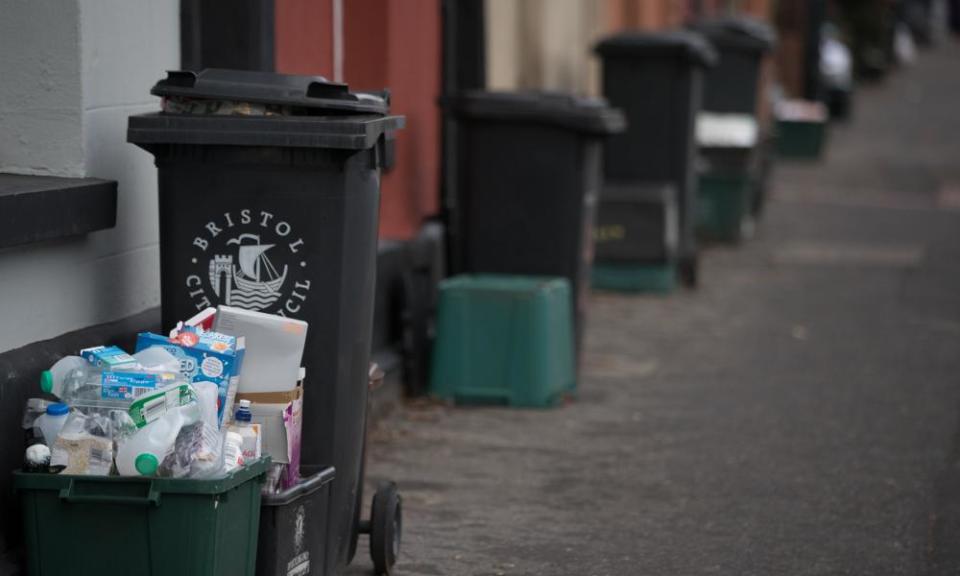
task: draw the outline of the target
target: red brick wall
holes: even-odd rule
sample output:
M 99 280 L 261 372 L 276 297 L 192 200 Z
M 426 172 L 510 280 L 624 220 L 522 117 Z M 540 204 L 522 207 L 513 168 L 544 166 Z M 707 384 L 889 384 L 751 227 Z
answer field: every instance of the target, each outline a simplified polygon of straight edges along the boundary
M 392 111 L 407 116 L 407 127 L 397 134 L 396 163 L 393 169 L 382 178 L 381 237 L 405 240 L 414 235 L 424 219 L 438 212 L 440 147 L 439 142 L 440 117 L 436 102 L 440 92 L 441 29 L 439 0 L 343 0 L 343 52 L 344 80 L 354 89 L 363 90 L 389 88 L 392 94 Z M 276 0 L 276 64 L 279 72 L 333 76 L 332 0 Z
M 439 0 L 347 0 L 345 4 L 345 79 L 351 86 L 361 89 L 376 89 L 387 87 L 392 91 L 392 111 L 406 116 L 407 126 L 397 134 L 396 165 L 383 177 L 381 208 L 381 237 L 405 239 L 414 235 L 424 219 L 438 212 L 440 147 L 439 142 L 440 117 L 437 102 L 440 92 L 441 25 Z
M 294 74 L 322 75 L 332 79 L 333 71 L 332 0 L 275 0 L 275 64 L 278 72 Z

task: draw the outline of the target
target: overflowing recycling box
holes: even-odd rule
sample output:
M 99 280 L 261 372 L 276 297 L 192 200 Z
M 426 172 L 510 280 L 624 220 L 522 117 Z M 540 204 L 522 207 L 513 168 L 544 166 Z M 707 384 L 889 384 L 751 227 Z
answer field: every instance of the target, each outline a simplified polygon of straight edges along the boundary
M 103 476 L 95 477 L 15 472 L 14 488 L 20 494 L 24 513 L 24 535 L 27 551 L 27 572 L 33 576 L 120 574 L 168 576 L 193 575 L 218 576 L 254 576 L 259 524 L 262 482 L 270 465 L 268 458 L 238 469 L 221 479 L 207 480 Z

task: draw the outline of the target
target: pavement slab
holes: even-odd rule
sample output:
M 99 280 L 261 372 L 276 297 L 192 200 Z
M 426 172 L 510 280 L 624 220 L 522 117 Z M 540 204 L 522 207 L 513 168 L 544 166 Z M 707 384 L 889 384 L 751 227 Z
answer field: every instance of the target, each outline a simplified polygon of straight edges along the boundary
M 960 46 L 944 43 L 884 82 L 858 91 L 854 119 L 831 130 L 828 155 L 821 163 L 780 163 L 774 173 L 772 198 L 754 238 L 738 247 L 713 248 L 704 253 L 701 288 L 664 297 L 593 294 L 579 398 L 556 409 L 453 408 L 425 402 L 403 405 L 371 430 L 368 468 L 369 486 L 388 478 L 398 482 L 405 502 L 405 533 L 398 573 L 410 576 L 578 575 L 935 575 L 960 573 L 960 200 Z M 370 573 L 364 538 L 352 574 Z

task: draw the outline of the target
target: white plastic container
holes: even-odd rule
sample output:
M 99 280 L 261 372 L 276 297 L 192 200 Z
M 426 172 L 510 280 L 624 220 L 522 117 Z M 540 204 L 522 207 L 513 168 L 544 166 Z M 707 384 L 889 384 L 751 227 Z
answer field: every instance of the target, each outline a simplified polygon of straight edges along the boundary
M 234 432 L 226 432 L 223 445 L 223 467 L 225 472 L 230 472 L 245 465 L 242 446 L 244 440 L 240 435 Z
M 251 461 L 260 458 L 262 454 L 262 448 L 261 425 L 257 423 L 252 423 L 251 402 L 243 398 L 234 416 L 234 422 L 228 426 L 228 433 L 234 433 L 241 437 L 242 441 L 241 446 L 244 460 Z
M 52 446 L 64 425 L 69 415 L 69 408 L 66 404 L 60 403 L 54 403 L 47 406 L 46 413 L 42 414 L 35 420 L 34 425 L 35 430 L 39 430 L 48 446 Z

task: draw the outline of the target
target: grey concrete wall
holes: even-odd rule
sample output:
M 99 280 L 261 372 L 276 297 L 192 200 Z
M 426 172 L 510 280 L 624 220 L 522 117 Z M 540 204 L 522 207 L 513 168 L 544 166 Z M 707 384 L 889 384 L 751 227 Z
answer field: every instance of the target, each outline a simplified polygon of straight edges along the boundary
M 82 127 L 82 99 L 80 53 L 79 7 L 75 0 L 0 0 L 0 127 L 0 171 L 30 174 L 47 174 L 67 176 L 81 176 L 84 170 Z
M 150 86 L 168 70 L 179 67 L 179 2 L 175 0 L 0 0 L 0 111 L 0 170 L 24 173 L 43 173 L 112 179 L 119 181 L 117 228 L 76 239 L 0 251 L 0 352 L 88 326 L 116 320 L 159 304 L 159 271 L 156 172 L 150 155 L 125 142 L 127 116 L 158 108 L 158 100 L 149 95 Z

